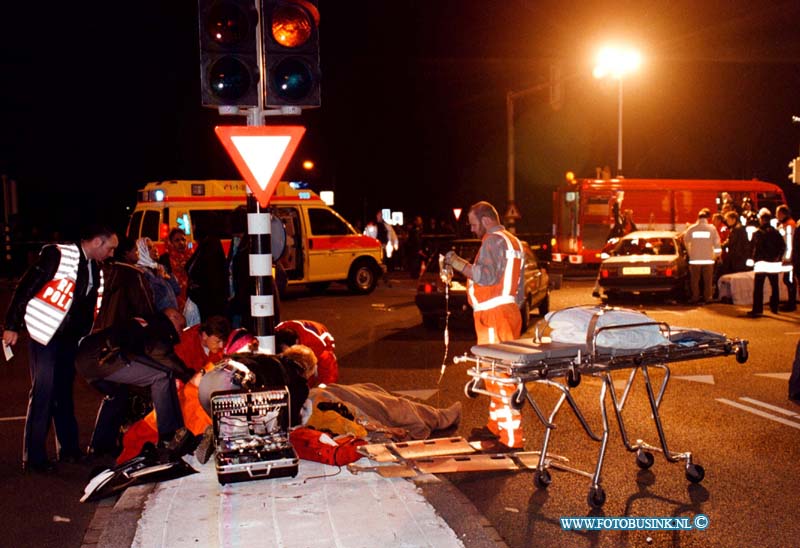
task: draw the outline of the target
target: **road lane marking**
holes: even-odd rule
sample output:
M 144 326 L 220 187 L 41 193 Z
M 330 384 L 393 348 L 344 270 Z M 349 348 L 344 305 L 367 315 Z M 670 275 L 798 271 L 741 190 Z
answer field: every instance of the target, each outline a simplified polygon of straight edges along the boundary
M 0 417 L 0 422 L 9 421 L 21 420 L 25 420 L 27 418 L 24 416 L 18 416 L 14 417 Z
M 783 414 L 795 418 L 800 418 L 800 415 L 792 411 L 757 400 L 747 397 L 740 397 L 739 399 L 755 405 L 763 407 L 771 410 L 775 412 Z
M 732 401 L 722 398 L 716 398 L 717 401 L 731 406 L 776 422 L 790 426 L 794 428 L 800 429 L 800 423 L 788 420 L 782 417 L 778 417 L 757 409 Z
M 775 379 L 787 381 L 789 380 L 791 373 L 788 372 L 784 373 L 755 373 L 754 376 L 758 376 Z
M 677 379 L 690 381 L 713 385 L 715 384 L 715 380 L 713 375 L 691 375 L 689 376 L 674 376 L 673 378 Z

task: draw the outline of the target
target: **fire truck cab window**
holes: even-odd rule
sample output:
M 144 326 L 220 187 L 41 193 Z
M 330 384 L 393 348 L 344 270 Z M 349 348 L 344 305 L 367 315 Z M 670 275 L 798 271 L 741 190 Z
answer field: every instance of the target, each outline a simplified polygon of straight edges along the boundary
M 154 241 L 159 241 L 159 234 L 160 212 L 151 210 L 144 212 L 144 216 L 142 220 L 141 227 L 140 237 L 147 237 Z
M 314 236 L 338 236 L 351 235 L 353 233 L 345 222 L 328 209 L 316 208 L 309 208 L 308 213 L 311 232 Z

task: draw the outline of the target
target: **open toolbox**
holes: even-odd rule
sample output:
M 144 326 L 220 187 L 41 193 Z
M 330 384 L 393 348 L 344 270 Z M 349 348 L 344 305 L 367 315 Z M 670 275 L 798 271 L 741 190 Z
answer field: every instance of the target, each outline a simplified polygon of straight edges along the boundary
M 215 444 L 215 461 L 218 479 L 221 484 L 278 477 L 297 476 L 299 458 L 289 440 L 290 412 L 290 395 L 286 387 L 255 391 L 227 391 L 214 393 L 211 398 L 211 405 Z

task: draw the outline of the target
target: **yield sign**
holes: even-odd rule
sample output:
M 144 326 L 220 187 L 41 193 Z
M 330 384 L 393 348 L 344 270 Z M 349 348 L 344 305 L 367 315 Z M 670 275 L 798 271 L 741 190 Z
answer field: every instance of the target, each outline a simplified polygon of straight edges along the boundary
M 266 207 L 277 185 L 284 173 L 305 131 L 303 126 L 216 126 L 215 132 L 250 189 L 262 207 Z

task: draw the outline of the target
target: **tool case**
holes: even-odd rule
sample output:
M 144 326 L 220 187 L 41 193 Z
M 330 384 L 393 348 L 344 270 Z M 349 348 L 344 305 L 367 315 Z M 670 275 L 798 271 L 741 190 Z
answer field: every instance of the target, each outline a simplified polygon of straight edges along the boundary
M 299 458 L 289 440 L 290 412 L 290 396 L 287 387 L 281 387 L 254 391 L 234 390 L 214 393 L 211 397 L 211 403 L 215 445 L 215 459 L 218 481 L 222 484 L 278 477 L 297 476 Z

